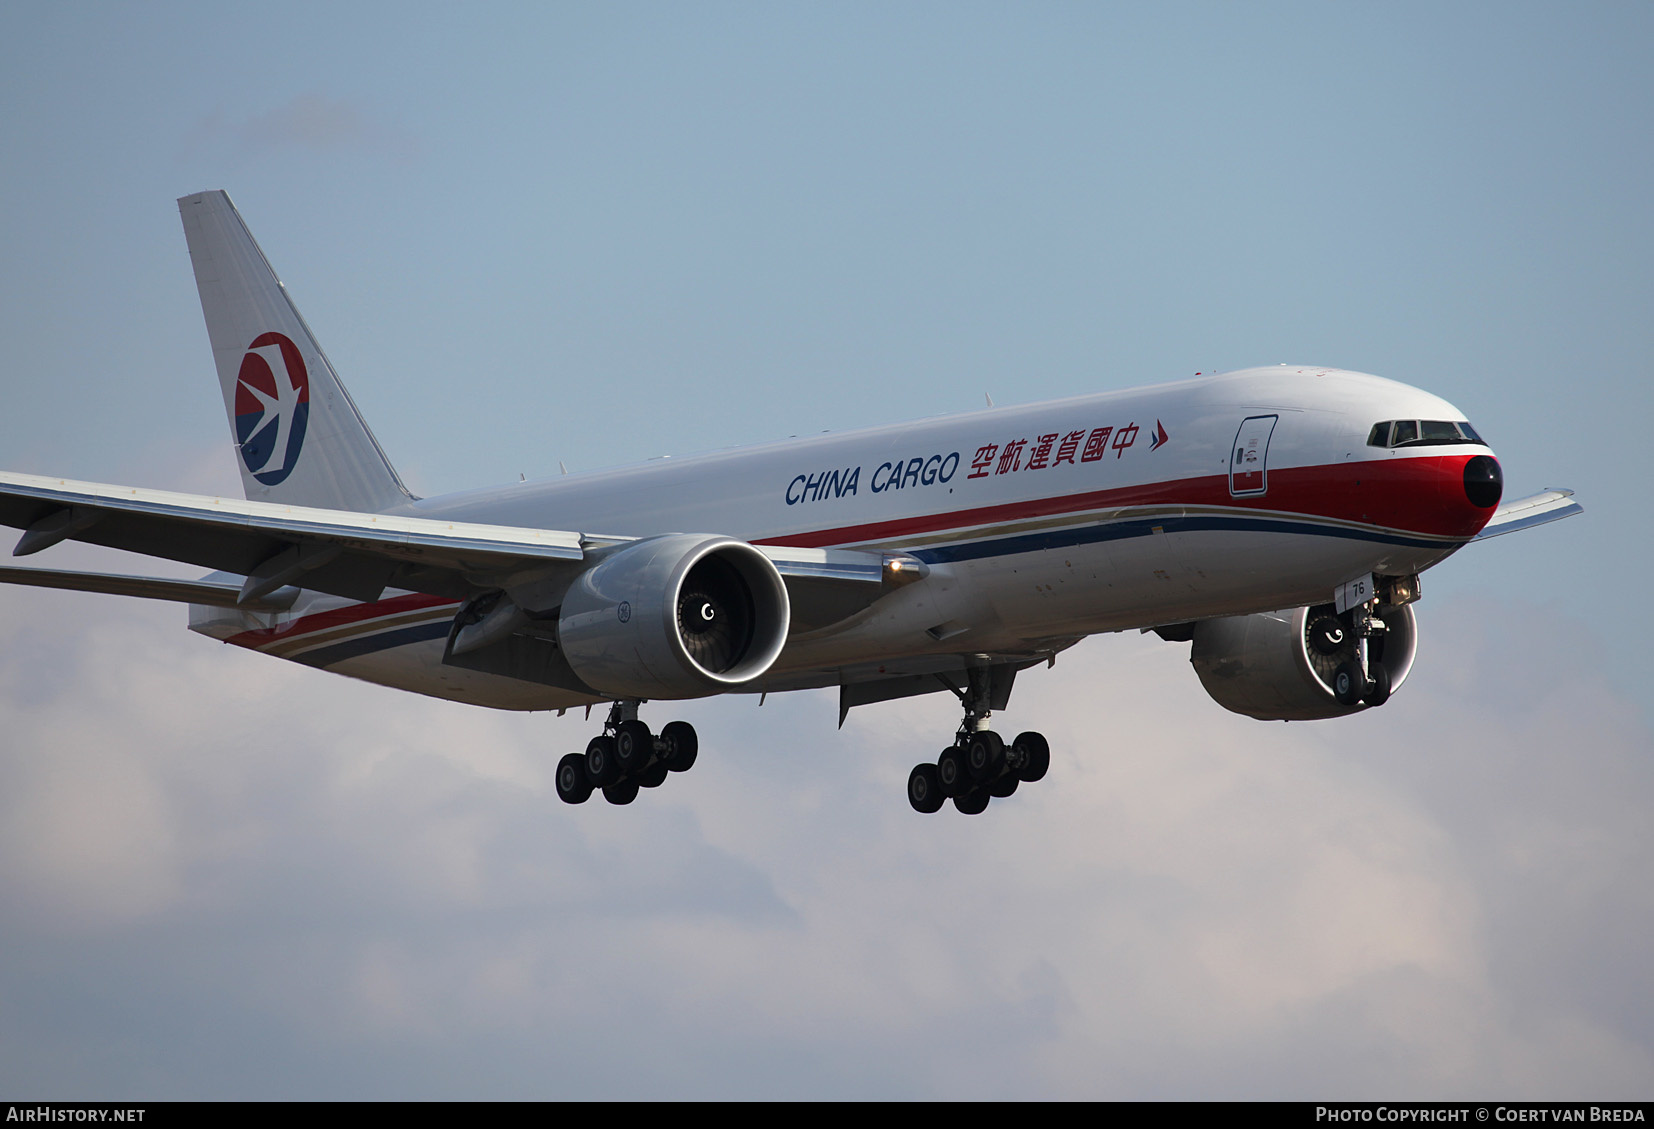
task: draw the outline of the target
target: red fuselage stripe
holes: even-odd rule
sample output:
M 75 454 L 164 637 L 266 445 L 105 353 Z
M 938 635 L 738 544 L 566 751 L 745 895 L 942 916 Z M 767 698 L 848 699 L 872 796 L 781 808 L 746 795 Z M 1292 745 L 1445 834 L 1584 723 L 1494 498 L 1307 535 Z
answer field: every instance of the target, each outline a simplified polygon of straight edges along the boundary
M 1494 509 L 1471 506 L 1463 486 L 1464 464 L 1475 455 L 1459 455 L 1354 461 L 1312 467 L 1269 469 L 1266 494 L 1237 497 L 1230 493 L 1228 475 L 1215 475 L 1047 498 L 760 539 L 756 543 L 808 547 L 826 547 L 889 541 L 925 534 L 1106 509 L 1146 506 L 1193 506 L 1239 508 L 1288 513 L 1451 538 L 1473 537 L 1492 515 Z
M 420 593 L 409 593 L 374 602 L 350 605 L 301 617 L 278 627 L 252 630 L 235 635 L 226 641 L 237 645 L 256 648 L 270 643 L 360 622 L 423 609 L 456 604 L 454 599 Z

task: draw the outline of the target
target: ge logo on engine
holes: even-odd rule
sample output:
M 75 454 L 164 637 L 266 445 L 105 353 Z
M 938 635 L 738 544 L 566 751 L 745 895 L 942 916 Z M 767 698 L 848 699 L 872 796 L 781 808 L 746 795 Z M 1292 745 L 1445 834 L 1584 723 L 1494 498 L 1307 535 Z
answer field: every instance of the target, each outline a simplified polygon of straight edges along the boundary
M 617 615 L 619 622 L 624 623 L 630 622 L 631 614 L 631 604 L 627 601 L 622 601 L 617 608 Z

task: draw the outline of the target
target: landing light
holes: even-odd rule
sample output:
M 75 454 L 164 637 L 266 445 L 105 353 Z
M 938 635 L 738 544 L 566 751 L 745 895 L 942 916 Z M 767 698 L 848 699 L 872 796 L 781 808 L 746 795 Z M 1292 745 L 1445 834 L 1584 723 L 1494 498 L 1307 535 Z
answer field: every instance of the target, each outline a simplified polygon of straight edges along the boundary
M 928 574 L 928 567 L 919 559 L 906 555 L 886 555 L 883 561 L 882 580 L 887 587 L 899 587 L 918 581 Z

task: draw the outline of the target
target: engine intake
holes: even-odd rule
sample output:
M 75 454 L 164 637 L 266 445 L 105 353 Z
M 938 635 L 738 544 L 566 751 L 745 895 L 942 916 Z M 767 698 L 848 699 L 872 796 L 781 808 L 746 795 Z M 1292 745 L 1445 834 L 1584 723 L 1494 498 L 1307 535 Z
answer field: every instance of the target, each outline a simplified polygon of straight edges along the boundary
M 615 550 L 582 575 L 564 596 L 558 626 L 559 643 L 573 671 L 587 684 L 605 694 L 628 698 L 671 699 L 698 697 L 728 691 L 763 675 L 779 656 L 790 627 L 790 607 L 784 583 L 774 564 L 751 544 L 706 534 L 672 534 L 640 541 Z
M 1315 720 L 1348 715 L 1368 707 L 1342 705 L 1334 696 L 1333 679 L 1339 665 L 1356 657 L 1357 639 L 1342 628 L 1330 605 L 1200 621 L 1194 625 L 1191 661 L 1207 693 L 1225 709 L 1262 720 Z M 1416 655 L 1416 623 L 1411 606 L 1388 606 L 1379 612 L 1386 629 L 1369 640 L 1369 659 L 1385 664 L 1392 692 L 1406 680 Z

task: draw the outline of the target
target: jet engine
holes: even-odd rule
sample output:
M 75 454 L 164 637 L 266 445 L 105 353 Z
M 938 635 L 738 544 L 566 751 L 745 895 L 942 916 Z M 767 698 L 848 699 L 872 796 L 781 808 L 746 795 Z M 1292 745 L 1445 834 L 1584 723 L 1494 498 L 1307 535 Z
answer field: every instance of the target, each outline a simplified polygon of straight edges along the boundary
M 1193 625 L 1191 660 L 1207 693 L 1225 709 L 1262 720 L 1311 720 L 1344 716 L 1366 708 L 1368 703 L 1346 705 L 1334 692 L 1340 667 L 1358 659 L 1358 639 L 1331 605 L 1319 606 L 1200 621 Z M 1407 679 L 1416 654 L 1416 625 L 1411 605 L 1380 606 L 1379 617 L 1384 628 L 1367 639 L 1369 672 L 1380 663 L 1387 678 L 1385 697 Z
M 755 547 L 729 538 L 700 534 L 673 534 L 643 540 L 614 550 L 578 578 L 562 599 L 557 637 L 568 664 L 584 683 L 609 696 L 645 699 L 676 699 L 698 697 L 730 690 L 761 676 L 778 658 L 789 631 L 790 607 L 785 585 L 774 564 Z

